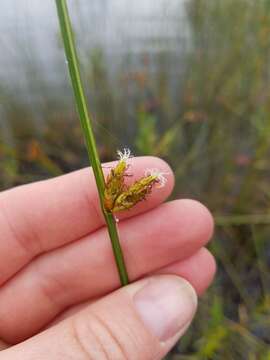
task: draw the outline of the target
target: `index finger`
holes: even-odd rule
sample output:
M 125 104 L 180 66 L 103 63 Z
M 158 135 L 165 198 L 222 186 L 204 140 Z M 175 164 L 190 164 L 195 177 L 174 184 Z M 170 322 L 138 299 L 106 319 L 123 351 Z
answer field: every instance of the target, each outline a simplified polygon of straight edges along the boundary
M 18 187 L 0 194 L 0 226 L 1 230 L 0 247 L 0 285 L 39 254 L 49 251 L 81 238 L 103 226 L 104 222 L 92 169 L 88 168 L 52 179 Z M 134 209 L 124 212 L 120 217 L 130 217 L 148 210 L 158 205 L 168 197 L 172 190 L 174 182 L 173 172 L 163 160 L 153 157 L 131 158 L 131 171 L 134 175 L 134 179 L 142 176 L 146 168 L 158 168 L 162 171 L 167 173 L 167 183 L 163 188 L 154 189 L 148 200 L 137 205 Z M 108 172 L 114 163 L 104 164 L 104 173 Z M 135 181 L 128 177 L 126 182 Z

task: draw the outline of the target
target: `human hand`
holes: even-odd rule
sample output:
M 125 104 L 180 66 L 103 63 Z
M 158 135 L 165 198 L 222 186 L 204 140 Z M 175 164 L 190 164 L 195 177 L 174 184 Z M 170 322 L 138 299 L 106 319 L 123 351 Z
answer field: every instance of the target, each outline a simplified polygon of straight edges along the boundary
M 211 283 L 215 270 L 215 263 L 211 254 L 203 247 L 211 236 L 213 229 L 212 217 L 204 206 L 194 200 L 177 200 L 160 205 L 169 195 L 173 187 L 173 175 L 167 164 L 158 158 L 143 157 L 132 159 L 133 173 L 140 178 L 145 168 L 155 167 L 169 173 L 167 185 L 160 189 L 154 189 L 147 201 L 138 204 L 135 208 L 120 215 L 119 232 L 128 271 L 132 284 L 119 289 L 119 281 L 110 242 L 99 205 L 93 174 L 85 169 L 53 179 L 19 187 L 0 194 L 0 336 L 2 340 L 0 358 L 12 360 L 103 359 L 117 360 L 128 359 L 162 359 L 188 327 L 196 310 L 196 293 L 201 294 Z

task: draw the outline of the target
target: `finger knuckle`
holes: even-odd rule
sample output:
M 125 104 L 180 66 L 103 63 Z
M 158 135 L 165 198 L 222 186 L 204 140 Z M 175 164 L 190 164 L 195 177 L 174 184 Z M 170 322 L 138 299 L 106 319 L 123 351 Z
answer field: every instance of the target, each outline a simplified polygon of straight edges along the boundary
M 131 360 L 133 357 L 128 356 L 124 347 L 118 337 L 110 327 L 108 323 L 96 315 L 92 314 L 87 320 L 84 318 L 77 319 L 76 321 L 73 321 L 72 327 L 73 337 L 77 346 L 78 350 L 86 360 L 93 360 L 97 359 L 102 360 Z

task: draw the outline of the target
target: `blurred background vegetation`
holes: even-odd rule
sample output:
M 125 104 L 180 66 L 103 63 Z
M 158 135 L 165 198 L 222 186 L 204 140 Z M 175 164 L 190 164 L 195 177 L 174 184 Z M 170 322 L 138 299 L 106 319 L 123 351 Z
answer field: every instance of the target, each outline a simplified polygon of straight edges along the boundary
M 150 154 L 164 157 L 176 172 L 176 187 L 173 196 L 195 198 L 205 203 L 215 215 L 217 226 L 214 240 L 210 246 L 218 261 L 218 273 L 214 284 L 201 301 L 200 309 L 193 327 L 167 358 L 175 360 L 225 359 L 270 360 L 270 246 L 268 241 L 270 232 L 270 12 L 270 0 L 140 0 L 133 4 L 124 0 L 94 0 L 90 1 L 69 1 L 75 26 L 74 31 L 78 44 L 84 79 L 95 124 L 100 153 L 103 161 L 114 159 L 116 149 L 129 146 L 136 155 Z M 0 183 L 2 190 L 16 185 L 65 173 L 87 165 L 87 158 L 70 88 L 53 2 L 10 1 L 3 0 L 0 25 Z

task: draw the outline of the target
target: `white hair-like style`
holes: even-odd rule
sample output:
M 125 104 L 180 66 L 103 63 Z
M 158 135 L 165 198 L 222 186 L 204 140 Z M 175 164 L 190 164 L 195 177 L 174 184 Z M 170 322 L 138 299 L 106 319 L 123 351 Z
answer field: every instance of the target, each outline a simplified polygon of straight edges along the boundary
M 132 158 L 131 150 L 127 148 L 124 148 L 123 151 L 117 150 L 118 159 L 121 161 L 125 161 L 128 160 L 131 156 Z
M 146 168 L 144 175 L 147 176 L 154 176 L 156 177 L 159 184 L 159 187 L 164 187 L 167 182 L 167 178 L 163 175 L 167 175 L 170 173 L 163 172 L 156 168 L 150 169 L 151 168 L 147 169 Z

